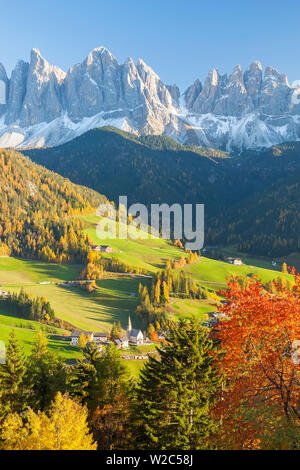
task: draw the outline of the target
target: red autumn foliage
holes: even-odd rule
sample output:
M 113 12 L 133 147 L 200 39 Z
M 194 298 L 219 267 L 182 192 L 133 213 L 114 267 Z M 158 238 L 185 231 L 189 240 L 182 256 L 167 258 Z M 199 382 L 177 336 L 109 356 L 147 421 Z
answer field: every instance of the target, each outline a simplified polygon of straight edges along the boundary
M 219 363 L 220 373 L 224 375 L 224 387 L 216 411 L 219 415 L 222 432 L 232 441 L 231 446 L 237 448 L 259 448 L 259 441 L 257 437 L 263 425 L 258 418 L 254 421 L 245 419 L 248 411 L 269 408 L 272 412 L 272 419 L 279 419 L 283 417 L 289 422 L 300 426 L 300 366 L 297 362 L 297 352 L 294 348 L 296 340 L 300 340 L 300 275 L 292 271 L 294 278 L 294 286 L 292 291 L 283 288 L 278 295 L 265 291 L 260 281 L 255 278 L 251 279 L 246 285 L 241 286 L 236 277 L 228 281 L 228 289 L 219 293 L 225 297 L 226 303 L 220 308 L 226 315 L 226 319 L 218 323 L 215 331 L 224 354 L 222 359 Z

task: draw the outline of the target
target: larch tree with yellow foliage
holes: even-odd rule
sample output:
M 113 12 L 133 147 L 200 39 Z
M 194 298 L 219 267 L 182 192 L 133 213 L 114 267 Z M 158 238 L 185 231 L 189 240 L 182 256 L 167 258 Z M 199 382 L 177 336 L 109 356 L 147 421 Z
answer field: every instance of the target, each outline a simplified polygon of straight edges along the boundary
M 30 408 L 25 417 L 15 414 L 10 414 L 3 423 L 1 437 L 3 442 L 2 447 L 5 450 L 96 450 L 96 443 L 93 442 L 93 438 L 89 431 L 87 420 L 88 413 L 86 408 L 75 402 L 66 395 L 58 393 L 52 403 L 48 413 L 40 412 L 36 413 Z

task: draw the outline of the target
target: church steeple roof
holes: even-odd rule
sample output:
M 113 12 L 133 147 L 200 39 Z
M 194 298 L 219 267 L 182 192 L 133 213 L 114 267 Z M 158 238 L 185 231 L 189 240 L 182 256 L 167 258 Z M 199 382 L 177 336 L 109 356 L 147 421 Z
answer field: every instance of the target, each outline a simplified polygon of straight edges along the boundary
M 130 332 L 132 329 L 132 324 L 130 316 L 128 318 L 127 332 L 128 330 Z

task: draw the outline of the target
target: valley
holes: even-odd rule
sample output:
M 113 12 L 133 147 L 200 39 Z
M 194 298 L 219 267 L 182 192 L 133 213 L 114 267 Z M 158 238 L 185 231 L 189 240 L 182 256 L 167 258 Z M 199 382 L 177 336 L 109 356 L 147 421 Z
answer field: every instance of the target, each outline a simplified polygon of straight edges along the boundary
M 62 286 L 59 284 L 77 280 L 83 268 L 82 264 L 60 264 L 9 257 L 0 257 L 0 286 L 1 290 L 19 293 L 23 289 L 32 296 L 41 296 L 47 298 L 55 312 L 56 317 L 81 330 L 110 332 L 114 322 L 120 322 L 125 331 L 129 314 L 135 327 L 145 329 L 140 319 L 136 316 L 135 311 L 139 303 L 138 288 L 140 283 L 150 286 L 150 280 L 145 275 L 116 273 L 105 273 L 102 279 L 96 281 L 97 289 L 90 294 L 73 285 Z M 268 263 L 255 258 L 245 258 L 251 265 L 236 266 L 202 256 L 197 263 L 185 266 L 181 269 L 187 274 L 200 286 L 208 291 L 209 299 L 201 300 L 172 298 L 166 309 L 168 319 L 190 318 L 194 317 L 201 321 L 206 319 L 208 313 L 218 310 L 218 303 L 211 295 L 226 287 L 226 281 L 231 275 L 243 278 L 258 276 L 264 283 L 279 276 L 290 277 L 275 270 L 271 270 Z M 104 254 L 105 258 L 114 258 L 133 266 L 144 269 L 149 277 L 165 267 L 168 260 L 179 260 L 182 256 L 186 256 L 185 252 L 163 239 L 133 240 L 109 240 L 113 250 L 113 254 Z M 0 340 L 7 341 L 9 333 L 13 327 L 27 355 L 32 350 L 38 329 L 44 329 L 49 339 L 49 349 L 57 352 L 68 362 L 82 356 L 79 348 L 70 345 L 65 331 L 19 317 L 9 315 L 3 309 L 0 313 Z M 85 223 L 85 231 L 95 243 L 100 243 L 96 233 L 96 225 L 100 219 L 94 215 L 82 216 Z M 137 374 L 143 362 L 129 361 L 124 361 L 132 374 Z
M 225 236 L 225 226 L 237 213 L 254 204 L 257 188 L 270 187 L 284 178 L 283 159 L 294 172 L 298 171 L 297 146 L 275 147 L 272 154 L 268 150 L 258 159 L 257 155 L 247 156 L 238 166 L 236 157 L 217 150 L 201 147 L 185 147 L 166 137 L 154 136 L 137 137 L 113 128 L 95 129 L 64 146 L 47 149 L 26 151 L 25 155 L 50 169 L 47 170 L 15 152 L 1 152 L 5 170 L 2 174 L 3 187 L 10 183 L 11 191 L 3 207 L 2 217 L 6 227 L 10 218 L 22 235 L 12 239 L 2 235 L 2 256 L 0 260 L 0 289 L 18 294 L 23 290 L 32 297 L 47 298 L 57 317 L 67 328 L 109 333 L 114 323 L 119 323 L 125 332 L 129 314 L 136 328 L 146 331 L 147 326 L 136 312 L 140 303 L 139 284 L 151 288 L 151 277 L 155 276 L 170 263 L 176 263 L 189 255 L 170 241 L 159 239 L 98 240 L 96 229 L 99 218 L 95 215 L 96 207 L 107 199 L 116 200 L 120 193 L 127 194 L 130 204 L 140 195 L 140 201 L 146 204 L 164 201 L 169 203 L 178 202 L 205 202 L 208 208 L 206 215 L 206 242 L 228 239 L 234 240 L 232 222 Z M 298 267 L 297 254 L 289 253 L 285 256 L 277 257 L 276 267 L 272 265 L 273 257 L 258 257 L 240 250 L 240 245 L 232 244 L 208 251 L 208 256 L 201 256 L 195 263 L 183 265 L 179 270 L 205 294 L 205 298 L 171 298 L 164 308 L 167 319 L 178 321 L 182 318 L 196 318 L 200 321 L 207 321 L 208 314 L 217 310 L 220 304 L 219 290 L 226 288 L 229 277 L 237 276 L 245 280 L 256 276 L 265 284 L 278 277 L 289 279 L 289 275 L 280 273 L 282 261 Z M 68 363 L 82 357 L 79 348 L 70 346 L 65 330 L 9 314 L 3 309 L 1 316 L 0 340 L 6 341 L 13 327 L 27 355 L 33 347 L 39 330 L 44 330 L 49 338 L 49 348 L 58 352 Z M 126 272 L 110 272 L 106 269 L 100 279 L 96 279 L 94 292 L 87 292 L 74 282 L 80 278 L 90 246 L 99 243 L 109 244 L 113 252 L 100 254 L 103 261 L 126 265 Z M 244 266 L 235 266 L 214 258 L 220 252 L 225 256 L 237 256 L 243 258 Z M 134 375 L 138 373 L 143 361 L 126 360 L 126 364 Z M 11 183 L 11 170 L 17 177 L 17 185 Z M 52 172 L 53 170 L 71 179 L 67 180 Z M 21 225 L 15 221 L 21 213 Z M 48 217 L 47 225 L 43 225 L 44 216 Z M 94 190 L 73 184 L 84 184 Z M 261 171 L 267 164 L 269 171 Z M 39 235 L 34 235 L 37 226 Z M 32 217 L 32 223 L 25 215 Z

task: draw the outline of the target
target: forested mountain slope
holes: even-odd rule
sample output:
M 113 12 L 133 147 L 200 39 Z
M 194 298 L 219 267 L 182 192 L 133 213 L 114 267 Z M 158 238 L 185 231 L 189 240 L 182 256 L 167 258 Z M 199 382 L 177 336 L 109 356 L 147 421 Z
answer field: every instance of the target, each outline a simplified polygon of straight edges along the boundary
M 79 214 L 92 212 L 106 198 L 87 188 L 73 184 L 68 180 L 32 162 L 21 154 L 12 151 L 0 150 L 0 255 L 9 254 L 26 257 L 34 257 L 51 261 L 69 261 L 82 258 L 88 247 L 88 240 L 82 231 L 82 222 L 70 216 Z
M 282 256 L 293 252 L 300 251 L 300 143 L 289 143 L 273 147 L 262 152 L 248 153 L 240 157 L 242 173 L 250 175 L 248 179 L 257 177 L 257 188 L 234 207 L 225 209 L 221 217 L 217 217 L 214 224 L 215 229 L 212 233 L 212 243 L 238 244 L 239 250 L 259 255 L 276 256 Z
M 205 243 L 215 245 L 237 244 L 240 249 L 256 254 L 267 254 L 271 256 L 285 255 L 299 249 L 298 236 L 298 209 L 300 201 L 300 143 L 289 143 L 273 147 L 262 152 L 248 151 L 242 154 L 230 156 L 223 152 L 203 147 L 184 147 L 167 137 L 155 136 L 139 137 L 111 128 L 102 128 L 91 131 L 59 147 L 25 151 L 33 160 L 71 179 L 76 183 L 83 184 L 105 194 L 112 200 L 118 201 L 118 195 L 127 195 L 130 203 L 139 201 L 148 205 L 152 203 L 204 203 L 206 220 L 205 235 Z
M 112 128 L 99 128 L 91 131 L 61 146 L 39 150 L 26 150 L 26 154 L 35 161 L 69 178 L 76 183 L 88 186 L 106 195 L 117 202 L 119 195 L 127 195 L 130 202 L 139 202 L 147 204 L 162 202 L 171 203 L 210 202 L 211 206 L 218 205 L 221 200 L 217 191 L 222 187 L 222 182 L 226 181 L 226 186 L 231 184 L 227 177 L 227 173 L 223 161 L 229 158 L 227 154 L 217 150 L 204 147 L 184 147 L 167 137 L 157 136 L 148 136 L 139 138 L 131 134 Z

